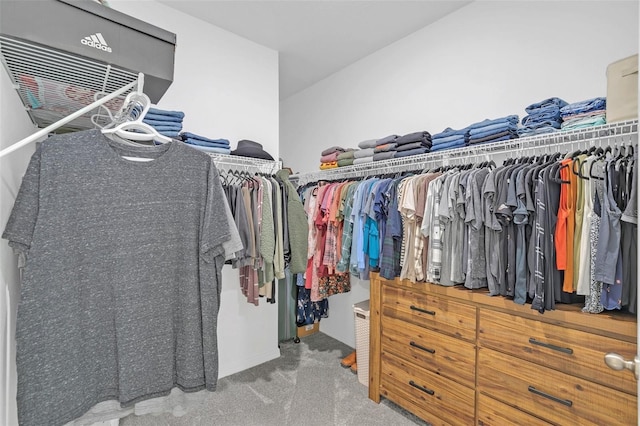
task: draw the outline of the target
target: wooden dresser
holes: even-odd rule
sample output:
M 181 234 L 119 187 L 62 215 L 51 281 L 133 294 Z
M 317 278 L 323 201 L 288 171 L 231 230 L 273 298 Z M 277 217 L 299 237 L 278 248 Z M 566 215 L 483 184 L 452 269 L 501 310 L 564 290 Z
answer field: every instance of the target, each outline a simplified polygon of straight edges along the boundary
M 632 360 L 636 352 L 636 319 L 632 315 L 611 313 L 585 314 L 576 305 L 557 305 L 559 309 L 539 314 L 529 304 L 522 306 L 502 297 L 489 297 L 486 291 L 405 281 L 380 279 L 379 274 L 371 274 L 369 397 L 376 402 L 385 397 L 433 425 L 505 425 L 509 424 L 544 425 L 637 425 L 636 381 L 630 371 L 613 371 L 604 362 L 604 354 L 614 352 Z

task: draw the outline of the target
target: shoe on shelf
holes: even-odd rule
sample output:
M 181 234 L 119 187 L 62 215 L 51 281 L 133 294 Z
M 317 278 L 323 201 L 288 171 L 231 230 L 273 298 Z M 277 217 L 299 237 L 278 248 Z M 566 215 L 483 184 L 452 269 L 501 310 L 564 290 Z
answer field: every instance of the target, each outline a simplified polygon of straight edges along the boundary
M 341 360 L 341 366 L 345 368 L 348 368 L 352 366 L 356 361 L 356 353 L 354 350 L 353 352 L 345 357 Z
M 357 363 L 355 362 L 351 365 L 350 369 L 352 373 L 357 374 Z

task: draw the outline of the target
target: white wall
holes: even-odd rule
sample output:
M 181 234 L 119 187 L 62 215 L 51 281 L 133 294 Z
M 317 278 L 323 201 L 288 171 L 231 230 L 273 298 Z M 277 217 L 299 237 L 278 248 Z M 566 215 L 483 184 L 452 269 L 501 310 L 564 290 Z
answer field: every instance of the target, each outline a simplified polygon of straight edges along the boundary
M 174 82 L 159 103 L 160 108 L 185 111 L 184 129 L 208 137 L 229 139 L 233 148 L 240 139 L 250 139 L 261 143 L 274 158 L 278 157 L 279 112 L 277 52 L 258 45 L 153 1 L 111 1 L 112 8 L 177 34 Z M 247 304 L 240 291 L 237 271 L 226 265 L 223 271 L 222 297 L 218 328 L 220 378 L 245 369 L 279 356 L 277 306 L 265 303 L 257 307 Z M 0 424 L 17 424 L 15 397 L 15 309 L 19 287 L 15 258 L 4 239 L 0 243 L 0 280 L 2 287 L 0 294 L 0 354 L 2 384 L 8 381 L 7 392 L 0 386 Z M 1 69 L 0 86 L 0 148 L 8 146 L 35 131 L 5 71 Z M 31 146 L 15 152 L 0 160 L 0 230 L 4 229 L 29 159 L 35 147 Z M 6 300 L 5 291 L 11 294 L 10 306 Z M 4 320 L 9 311 L 10 325 Z M 4 344 L 8 339 L 10 348 Z
M 356 147 L 359 141 L 422 130 L 437 134 L 446 127 L 461 128 L 486 118 L 495 118 L 511 114 L 525 115 L 524 108 L 530 104 L 555 95 L 571 103 L 597 96 L 606 96 L 606 67 L 610 62 L 638 53 L 638 2 L 587 2 L 477 1 L 431 25 L 365 58 L 309 88 L 281 102 L 281 156 L 286 164 L 301 172 L 318 170 L 320 151 L 330 146 Z M 352 293 L 329 297 L 330 317 L 322 320 L 320 330 L 350 345 L 355 346 L 352 304 L 368 298 L 368 282 L 357 282 Z

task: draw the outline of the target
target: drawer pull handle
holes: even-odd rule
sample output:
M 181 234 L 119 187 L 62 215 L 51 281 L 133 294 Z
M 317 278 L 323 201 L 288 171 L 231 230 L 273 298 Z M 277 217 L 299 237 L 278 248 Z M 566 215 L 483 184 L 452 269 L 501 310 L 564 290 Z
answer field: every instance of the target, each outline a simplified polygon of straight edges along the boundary
M 436 351 L 433 349 L 427 348 L 418 344 L 417 345 L 414 341 L 410 341 L 410 346 L 414 347 L 421 350 L 428 352 L 432 354 L 435 354 Z
M 550 349 L 568 354 L 573 354 L 573 350 L 570 348 L 566 348 L 547 343 L 541 342 L 533 338 L 529 338 L 529 343 L 536 345 L 542 346 Z
M 436 312 L 435 311 L 431 311 L 420 308 L 413 305 L 412 306 L 411 304 L 410 309 L 413 310 L 423 313 L 435 316 L 436 314 Z
M 528 391 L 546 398 L 564 405 L 570 407 L 572 406 L 572 401 L 570 400 L 562 399 L 546 393 L 536 389 L 536 388 L 532 386 L 528 386 Z
M 412 380 L 408 383 L 412 386 L 430 395 L 434 395 L 435 392 L 432 390 L 424 387 L 417 384 Z

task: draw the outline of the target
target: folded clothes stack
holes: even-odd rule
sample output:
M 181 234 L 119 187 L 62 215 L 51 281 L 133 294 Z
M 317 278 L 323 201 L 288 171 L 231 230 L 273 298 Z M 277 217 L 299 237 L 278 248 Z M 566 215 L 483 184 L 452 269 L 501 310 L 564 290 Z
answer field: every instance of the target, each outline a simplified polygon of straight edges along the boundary
M 231 149 L 229 140 L 225 139 L 211 139 L 189 132 L 184 132 L 180 134 L 181 140 L 192 147 L 207 152 L 225 154 L 231 154 Z
M 372 162 L 377 141 L 377 139 L 372 139 L 359 142 L 357 146 L 361 149 L 354 151 L 354 159 L 353 163 L 354 165 Z
M 321 154 L 320 165 L 320 170 L 325 170 L 339 167 L 338 166 L 338 155 L 346 151 L 343 147 L 334 146 L 324 150 Z
M 394 134 L 377 140 L 374 150 L 373 161 L 379 161 L 394 158 L 396 151 L 397 145 L 396 140 L 400 137 Z
M 344 152 L 338 154 L 337 157 L 337 166 L 339 167 L 343 167 L 353 165 L 354 159 L 354 149 L 349 148 Z
M 407 134 L 400 137 L 395 140 L 396 145 L 395 149 L 396 151 L 394 158 L 404 157 L 429 153 L 432 146 L 432 139 L 430 133 L 426 131 L 420 131 Z
M 185 114 L 180 111 L 163 110 L 151 107 L 143 118 L 143 122 L 153 127 L 161 134 L 165 136 L 177 138 L 182 130 L 182 125 Z
M 469 126 L 469 144 L 471 145 L 485 143 L 491 143 L 516 138 L 518 138 L 517 129 L 519 118 L 516 114 L 494 119 L 487 119 Z
M 606 98 L 602 97 L 598 97 L 570 104 L 563 107 L 560 111 L 563 121 L 561 128 L 563 130 L 571 130 L 601 125 L 606 124 Z
M 520 137 L 528 136 L 537 134 L 557 132 L 561 128 L 562 120 L 560 109 L 569 104 L 565 101 L 556 97 L 552 97 L 536 103 L 532 104 L 524 109 L 529 114 L 523 118 L 521 123 L 523 127 L 519 128 L 517 132 Z
M 469 135 L 469 127 L 458 130 L 455 130 L 450 128 L 446 128 L 440 133 L 432 136 L 432 143 L 431 152 L 435 152 L 448 149 L 452 149 L 462 147 L 468 145 Z

